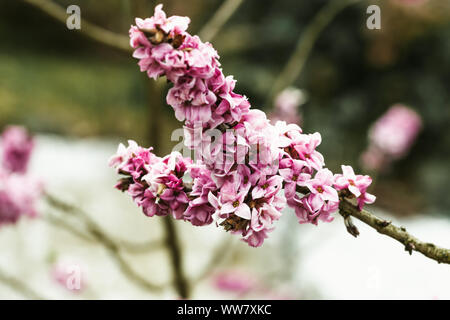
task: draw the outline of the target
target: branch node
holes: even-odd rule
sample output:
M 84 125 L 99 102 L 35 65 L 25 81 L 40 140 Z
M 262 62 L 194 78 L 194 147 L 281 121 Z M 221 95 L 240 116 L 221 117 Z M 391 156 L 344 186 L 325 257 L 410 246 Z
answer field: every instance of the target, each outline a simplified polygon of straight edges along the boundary
M 393 222 L 389 220 L 383 220 L 381 221 L 376 221 L 376 223 L 379 227 L 384 228 L 388 226 Z
M 416 248 L 413 242 L 408 240 L 407 241 L 405 245 L 405 251 L 409 252 L 410 255 L 412 255 L 412 251 L 415 250 L 416 250 Z
M 358 237 L 360 233 L 357 227 L 354 225 L 352 220 L 350 216 L 346 216 L 344 219 L 344 223 L 348 232 L 349 233 L 356 238 L 357 237 Z

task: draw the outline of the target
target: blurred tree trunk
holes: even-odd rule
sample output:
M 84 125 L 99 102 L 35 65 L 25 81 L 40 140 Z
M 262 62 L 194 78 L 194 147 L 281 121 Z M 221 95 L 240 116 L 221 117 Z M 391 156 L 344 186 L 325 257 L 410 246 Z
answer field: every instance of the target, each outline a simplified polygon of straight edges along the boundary
M 156 155 L 161 156 L 164 151 L 162 147 L 160 138 L 161 134 L 161 130 L 164 122 L 162 118 L 162 109 L 163 99 L 162 95 L 164 86 L 162 85 L 160 81 L 155 81 L 146 77 L 146 84 L 145 88 L 147 89 L 147 132 L 145 141 L 145 145 L 153 147 Z M 133 17 L 147 17 L 152 15 L 153 11 L 154 1 L 146 0 L 133 0 L 129 2 L 131 9 L 130 11 L 133 13 Z

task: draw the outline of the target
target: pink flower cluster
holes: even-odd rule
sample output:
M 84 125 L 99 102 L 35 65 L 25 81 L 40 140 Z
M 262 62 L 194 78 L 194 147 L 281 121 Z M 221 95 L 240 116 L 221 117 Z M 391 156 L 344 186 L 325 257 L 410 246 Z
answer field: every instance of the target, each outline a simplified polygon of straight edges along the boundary
M 422 127 L 422 122 L 420 116 L 413 110 L 401 104 L 396 104 L 389 109 L 383 116 L 376 121 L 369 131 L 369 147 L 363 154 L 361 158 L 363 165 L 368 169 L 379 170 L 386 166 L 393 161 L 403 158 L 408 152 L 418 135 Z
M 2 161 L 0 167 L 0 225 L 16 223 L 23 214 L 32 217 L 37 215 L 35 208 L 35 204 L 42 191 L 41 183 L 28 175 L 26 171 L 33 147 L 33 141 L 24 128 L 15 126 L 11 126 L 6 128 L 1 136 Z
M 117 154 L 111 158 L 110 165 L 125 177 L 119 181 L 117 188 L 127 192 L 148 216 L 171 214 L 174 218 L 188 221 L 197 227 L 215 222 L 226 230 L 238 235 L 251 246 L 260 247 L 287 205 L 294 208 L 300 222 L 332 221 L 331 213 L 338 209 L 339 199 L 333 174 L 324 167 L 324 158 L 316 149 L 322 140 L 319 133 L 303 134 L 299 126 L 280 121 L 272 125 L 264 112 L 250 108 L 250 104 L 245 97 L 234 92 L 235 82 L 232 77 L 225 77 L 220 66 L 217 53 L 209 43 L 202 43 L 200 39 L 186 32 L 189 19 L 175 16 L 167 18 L 160 5 L 157 5 L 154 16 L 144 20 L 136 18 L 136 25 L 130 28 L 131 45 L 135 48 L 134 57 L 138 58 L 140 68 L 153 78 L 164 76 L 174 85 L 168 92 L 167 101 L 174 109 L 177 118 L 184 122 L 185 146 L 197 155 L 194 162 L 176 152 L 161 158 L 130 140 L 128 148 L 120 144 Z
M 167 103 L 174 108 L 176 117 L 180 121 L 185 121 L 186 125 L 190 127 L 199 122 L 205 127 L 215 127 L 221 123 L 230 123 L 240 120 L 241 115 L 247 112 L 250 106 L 246 98 L 233 92 L 235 82 L 231 76 L 225 78 L 220 68 L 219 57 L 211 44 L 202 42 L 198 36 L 193 36 L 186 32 L 190 19 L 186 17 L 175 16 L 166 18 L 166 14 L 162 11 L 162 5 L 158 5 L 155 9 L 155 13 L 153 17 L 145 19 L 136 19 L 136 26 L 132 26 L 130 30 L 130 44 L 135 49 L 133 56 L 138 59 L 141 71 L 147 72 L 148 76 L 155 79 L 163 75 L 174 84 L 167 96 Z

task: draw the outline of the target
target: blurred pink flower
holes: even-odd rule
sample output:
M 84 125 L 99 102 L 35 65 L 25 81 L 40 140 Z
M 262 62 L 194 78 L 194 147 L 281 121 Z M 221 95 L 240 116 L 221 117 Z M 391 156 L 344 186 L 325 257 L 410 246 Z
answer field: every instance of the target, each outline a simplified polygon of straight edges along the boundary
M 269 117 L 271 120 L 275 122 L 279 120 L 282 121 L 286 121 L 292 123 L 301 123 L 301 116 L 299 112 L 299 106 L 306 102 L 305 95 L 303 91 L 297 88 L 289 87 L 281 92 L 275 99 L 274 110 Z
M 367 150 L 363 152 L 360 158 L 360 160 L 363 166 L 366 170 L 379 170 L 385 167 L 388 161 L 387 162 L 386 156 L 375 147 L 376 146 L 371 145 Z
M 228 270 L 216 274 L 213 278 L 213 284 L 216 289 L 223 291 L 227 291 L 234 292 L 241 295 L 253 290 L 258 286 L 258 282 L 256 278 L 250 274 L 242 271 L 236 270 Z
M 1 136 L 2 158 L 2 164 L 5 169 L 11 172 L 25 173 L 26 171 L 34 144 L 32 137 L 27 132 L 25 128 L 18 126 L 8 126 L 3 132 Z
M 85 289 L 87 284 L 87 275 L 86 268 L 81 264 L 77 262 L 65 259 L 60 259 L 52 266 L 51 271 L 51 277 L 59 284 L 66 289 L 72 292 L 79 293 Z
M 28 134 L 25 128 L 17 126 L 8 126 L 1 135 L 2 158 L 2 162 L 0 166 L 0 225 L 16 223 L 22 215 L 26 215 L 30 217 L 34 217 L 38 214 L 35 209 L 36 202 L 42 193 L 43 187 L 41 182 L 26 174 L 26 171 L 34 144 L 32 139 Z
M 33 217 L 37 216 L 37 212 L 35 208 L 36 203 L 42 193 L 42 184 L 38 181 L 28 176 L 24 175 L 7 173 L 0 170 L 0 225 L 16 223 L 22 215 Z
M 415 140 L 422 127 L 422 121 L 420 116 L 410 108 L 400 104 L 396 104 L 389 109 L 383 116 L 376 121 L 369 131 L 369 147 L 360 158 L 365 168 L 377 170 L 391 161 L 405 157 Z

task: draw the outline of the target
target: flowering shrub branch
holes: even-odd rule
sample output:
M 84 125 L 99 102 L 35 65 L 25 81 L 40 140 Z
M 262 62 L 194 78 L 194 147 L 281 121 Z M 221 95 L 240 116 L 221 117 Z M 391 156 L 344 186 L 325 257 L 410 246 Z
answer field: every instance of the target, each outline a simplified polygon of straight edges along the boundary
M 218 54 L 211 45 L 186 32 L 190 18 L 177 16 L 167 17 L 161 5 L 157 5 L 153 17 L 145 19 L 136 18 L 136 25 L 130 28 L 130 44 L 135 49 L 133 56 L 139 60 L 140 69 L 154 79 L 164 76 L 174 85 L 167 94 L 167 102 L 174 109 L 176 118 L 184 123 L 185 146 L 194 154 L 194 161 L 176 151 L 162 158 L 155 155 L 150 148 L 144 148 L 131 141 L 127 147 L 121 144 L 109 163 L 123 177 L 115 187 L 128 193 L 147 216 L 171 216 L 176 219 L 187 221 L 197 227 L 213 223 L 236 235 L 253 247 L 261 246 L 273 227 L 273 223 L 281 217 L 283 209 L 286 205 L 294 209 L 300 223 L 329 222 L 333 220 L 332 214 L 340 209 L 349 231 L 355 236 L 359 233 L 348 216 L 362 217 L 354 212 L 363 212 L 363 205 L 375 202 L 375 197 L 366 191 L 373 180 L 369 176 L 357 175 L 350 166 L 342 166 L 342 174 L 334 174 L 325 167 L 324 157 L 315 149 L 321 142 L 320 133 L 304 134 L 299 126 L 280 121 L 272 125 L 263 112 L 251 108 L 246 97 L 234 92 L 235 82 L 232 77 L 223 75 Z M 356 205 L 351 204 L 347 199 L 355 199 Z M 411 241 L 405 241 L 409 249 Z

